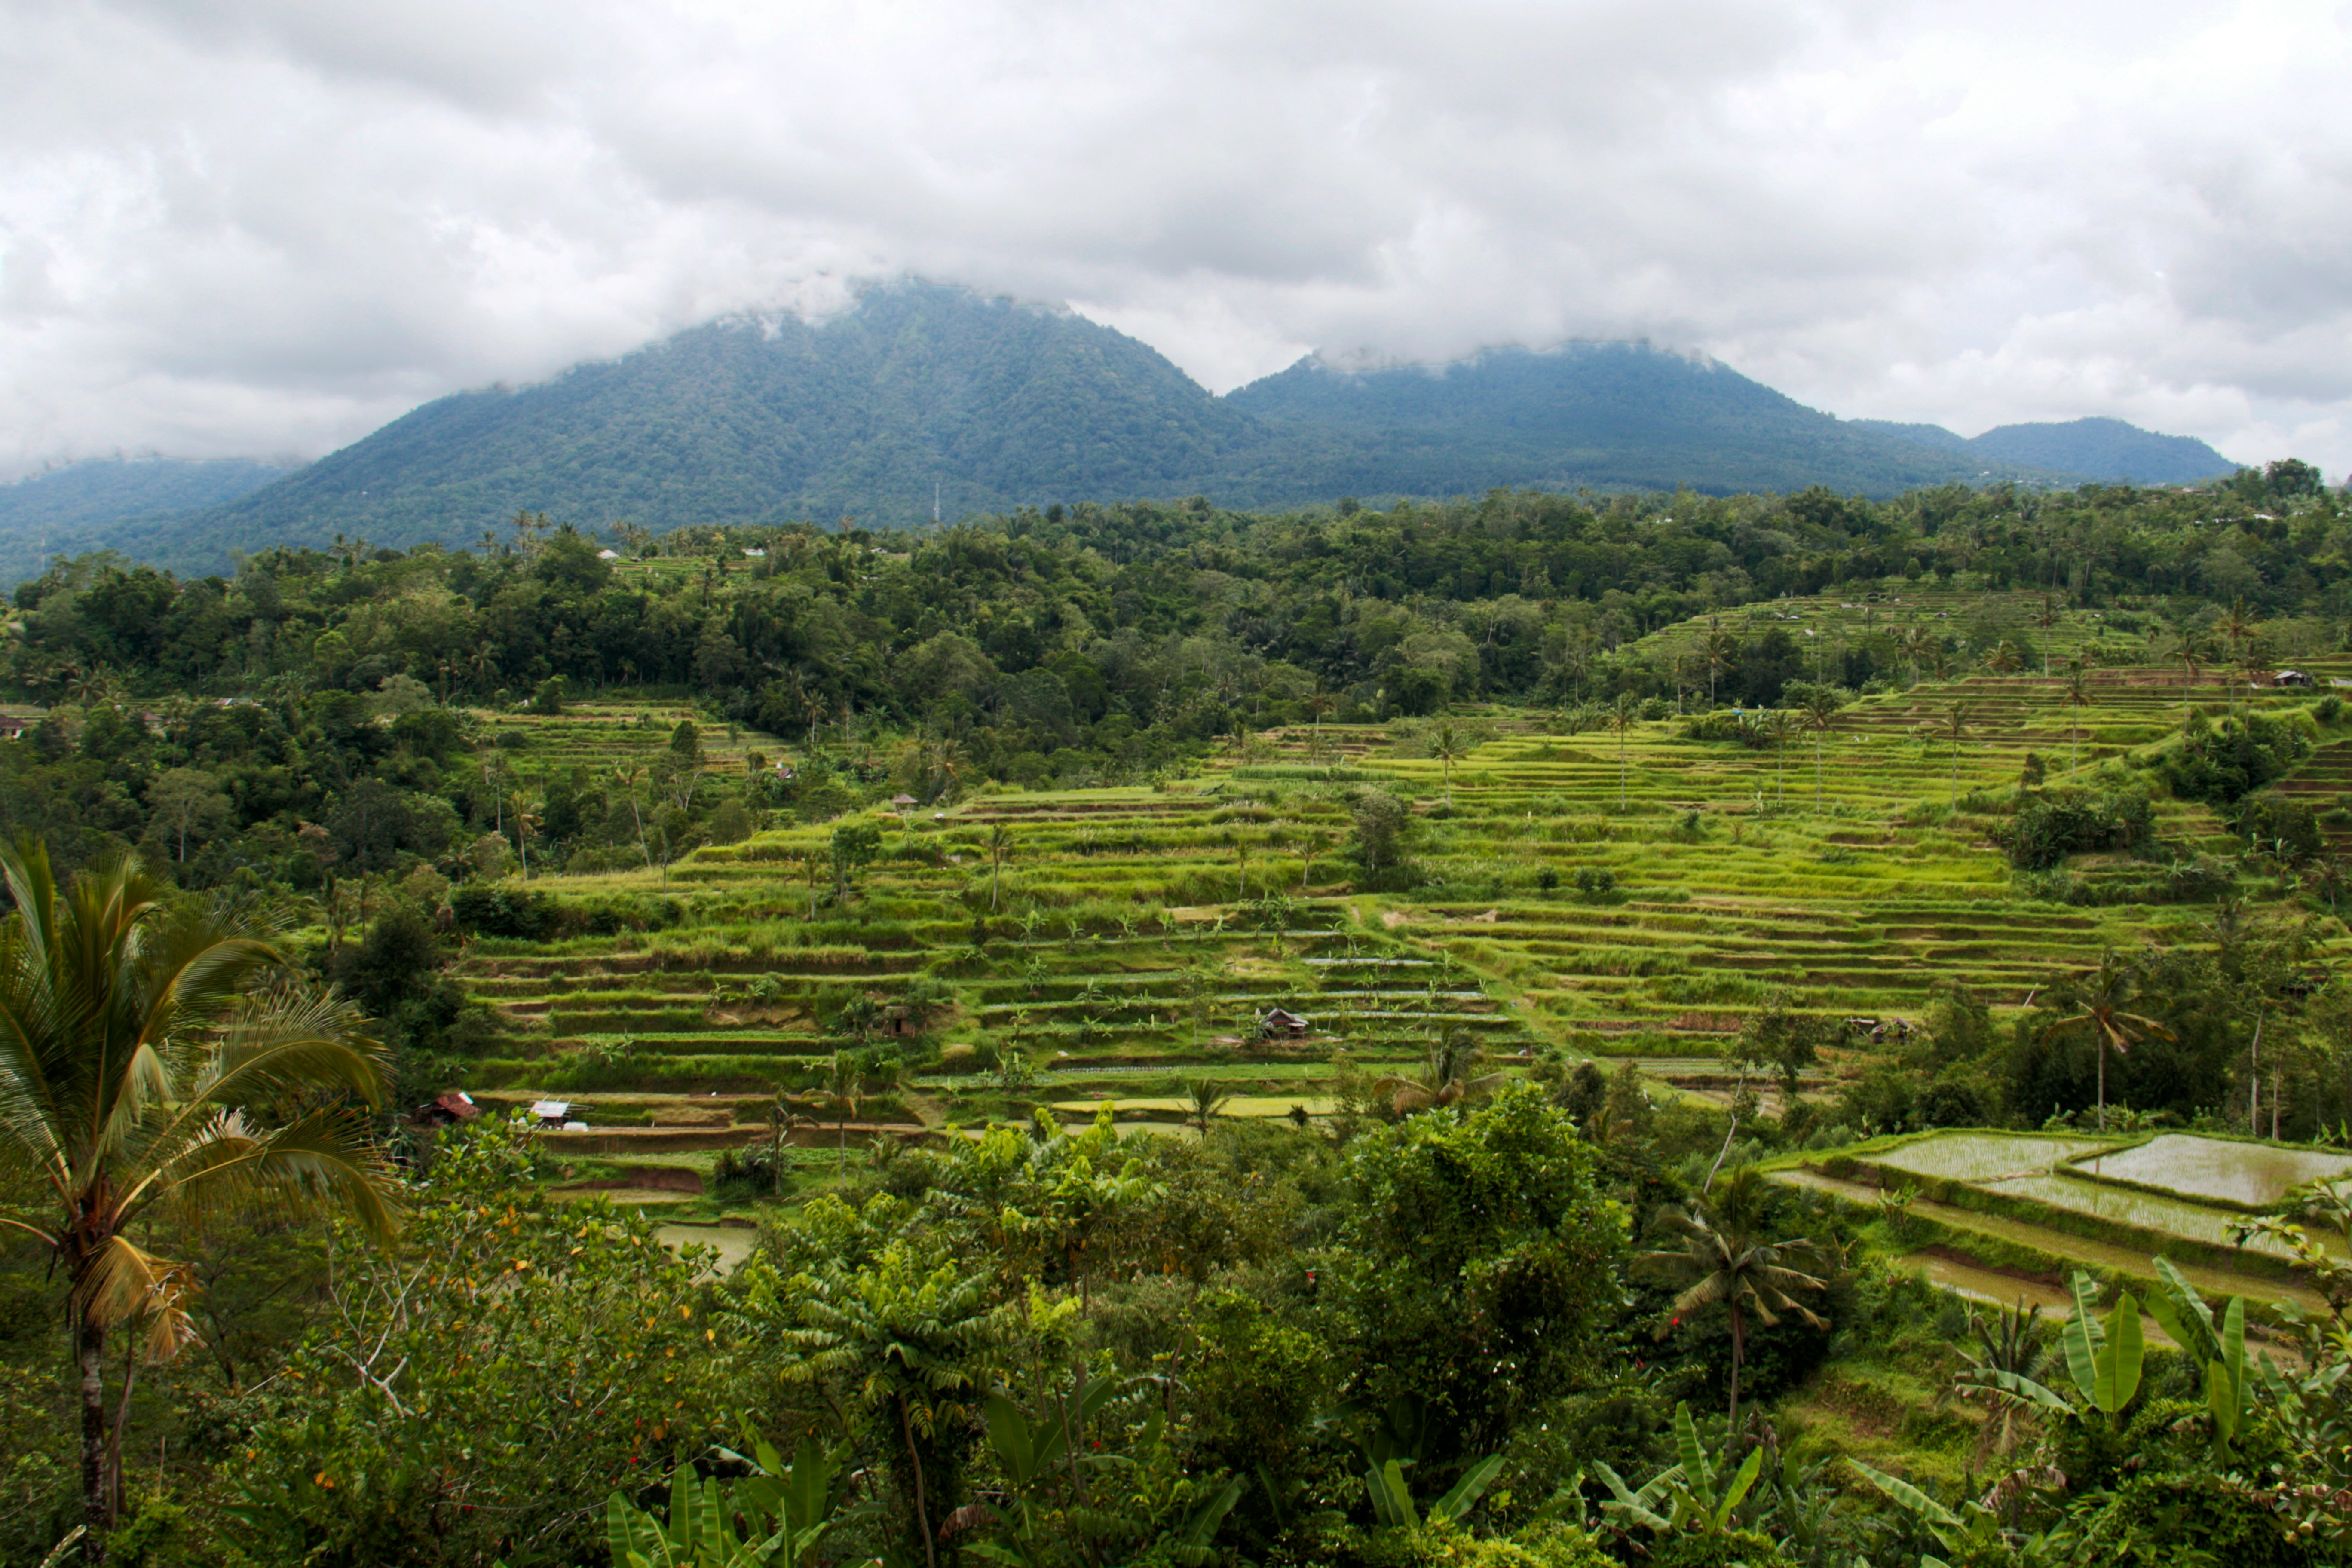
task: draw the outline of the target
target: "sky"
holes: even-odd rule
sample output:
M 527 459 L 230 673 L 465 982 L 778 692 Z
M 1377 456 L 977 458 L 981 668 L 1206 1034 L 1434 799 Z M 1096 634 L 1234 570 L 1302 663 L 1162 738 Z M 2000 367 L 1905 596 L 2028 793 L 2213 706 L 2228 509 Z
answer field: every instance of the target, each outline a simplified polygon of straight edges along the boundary
M 1486 345 L 1633 337 L 1702 353 L 1836 415 L 1938 422 L 1969 435 L 2000 423 L 2106 415 L 2205 439 L 2242 463 L 2296 454 L 2343 478 L 2352 461 L 2352 18 L 2340 5 L 1725 0 L 1155 0 L 610 4 L 604 0 L 0 0 L 0 477 L 112 452 L 313 458 L 447 391 L 536 380 L 727 313 L 843 310 L 862 283 L 912 275 L 1071 306 L 1144 341 L 1220 393 L 1317 351 L 1344 363 L 1448 359 Z

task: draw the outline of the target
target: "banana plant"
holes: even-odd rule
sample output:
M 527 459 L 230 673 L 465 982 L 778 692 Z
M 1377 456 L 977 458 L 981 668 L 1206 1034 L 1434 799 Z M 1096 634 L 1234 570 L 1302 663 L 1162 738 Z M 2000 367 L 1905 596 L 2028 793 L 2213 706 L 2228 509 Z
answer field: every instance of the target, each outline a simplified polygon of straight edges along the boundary
M 1424 1512 L 1417 1507 L 1402 1473 L 1405 1461 L 1391 1458 L 1364 1477 L 1377 1523 L 1386 1527 L 1416 1528 L 1424 1521 L 1433 1524 L 1457 1521 L 1466 1515 L 1501 1471 L 1504 1462 L 1502 1456 L 1489 1456 L 1474 1463 L 1448 1491 L 1430 1503 Z
M 1909 1483 L 1849 1458 L 1847 1464 L 1910 1516 L 1916 1525 L 1955 1557 L 1969 1562 L 2005 1559 L 2001 1521 L 1995 1512 L 1974 1501 L 1964 1501 L 1961 1511 L 1954 1511 Z M 1944 1559 L 1922 1553 L 1919 1568 L 1948 1568 Z
M 680 1465 L 673 1471 L 668 1518 L 664 1521 L 635 1507 L 616 1491 L 607 1500 L 607 1537 L 616 1568 L 797 1568 L 820 1543 L 835 1519 L 841 1461 L 805 1436 L 789 1467 L 772 1445 L 755 1436 L 751 1458 L 725 1450 L 721 1457 L 753 1465 L 753 1473 L 726 1488 L 711 1477 L 698 1480 L 690 1466 Z M 748 1534 L 737 1534 L 738 1513 L 749 1527 Z
M 2013 1372 L 1989 1370 L 1982 1375 L 1985 1384 L 2004 1394 L 2055 1415 L 2079 1415 L 2083 1406 L 2114 1415 L 2121 1413 L 2137 1393 L 2146 1351 L 2139 1303 L 2128 1291 L 2122 1293 L 2104 1325 L 2093 1315 L 2096 1290 L 2086 1275 L 2078 1272 L 2071 1279 L 2076 1311 L 2060 1335 L 2066 1365 L 2080 1399 L 2080 1406 L 2044 1384 Z
M 2223 1462 L 2251 1410 L 2252 1387 L 2245 1349 L 2244 1302 L 2231 1297 L 2217 1329 L 2211 1311 L 2191 1284 L 2168 1258 L 2158 1255 L 2154 1260 L 2163 1289 L 2149 1299 L 2148 1309 L 2166 1331 L 2204 1371 L 2208 1415 L 2211 1420 L 2215 1457 Z
M 1732 1529 L 1738 1510 L 1758 1480 L 1764 1457 L 1763 1447 L 1754 1447 L 1727 1484 L 1706 1455 L 1686 1402 L 1676 1405 L 1675 1437 L 1679 1461 L 1634 1491 L 1607 1464 L 1596 1463 L 1594 1468 L 1613 1497 L 1601 1504 L 1602 1510 L 1662 1534 L 1689 1531 L 1716 1535 Z

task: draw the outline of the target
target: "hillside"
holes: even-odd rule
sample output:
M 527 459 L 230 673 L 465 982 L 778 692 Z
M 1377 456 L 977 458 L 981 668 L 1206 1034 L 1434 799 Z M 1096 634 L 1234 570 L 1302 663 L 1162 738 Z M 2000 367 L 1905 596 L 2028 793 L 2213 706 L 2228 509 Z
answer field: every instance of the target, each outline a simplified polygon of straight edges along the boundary
M 285 476 L 283 468 L 244 459 L 196 460 L 157 458 L 127 459 L 118 458 L 78 462 L 0 486 L 0 579 L 13 581 L 37 574 L 44 552 L 72 552 L 104 547 L 129 548 L 133 544 L 110 531 L 127 521 L 199 510 L 232 502 Z
M 380 545 L 467 542 L 525 507 L 596 528 L 856 519 L 887 527 L 987 512 L 1057 501 L 1205 494 L 1223 506 L 1268 508 L 1359 497 L 1474 494 L 1499 486 L 1785 490 L 1815 484 L 1884 496 L 1917 484 L 2054 477 L 2023 467 L 1936 454 L 1813 411 L 1725 367 L 1630 343 L 1492 352 L 1454 366 L 1340 373 L 1310 360 L 1220 400 L 1136 340 L 1072 314 L 921 283 L 869 291 L 856 310 L 824 322 L 729 321 L 697 328 L 615 361 L 580 366 L 541 385 L 469 392 L 435 401 L 276 485 L 173 524 L 142 552 L 180 567 L 216 567 L 233 549 L 359 534 Z
M 1786 491 L 1818 484 L 1876 495 L 1941 482 L 2059 478 L 2014 464 L 1948 456 L 1836 420 L 1717 363 L 1635 343 L 1576 343 L 1543 352 L 1504 348 L 1442 366 L 1410 365 L 1351 373 L 1310 357 L 1225 399 L 1307 446 L 1321 432 L 1353 434 L 1370 443 L 1345 472 L 1343 489 L 1367 493 L 1452 494 L 1516 487 Z
M 2195 438 L 2153 433 L 2116 419 L 2094 417 L 2064 422 L 2027 423 L 1999 426 L 1970 439 L 1937 425 L 1857 420 L 1853 425 L 1880 434 L 1945 450 L 1975 454 L 1989 459 L 2145 485 L 2192 483 L 2231 474 L 2237 466 L 2207 444 Z

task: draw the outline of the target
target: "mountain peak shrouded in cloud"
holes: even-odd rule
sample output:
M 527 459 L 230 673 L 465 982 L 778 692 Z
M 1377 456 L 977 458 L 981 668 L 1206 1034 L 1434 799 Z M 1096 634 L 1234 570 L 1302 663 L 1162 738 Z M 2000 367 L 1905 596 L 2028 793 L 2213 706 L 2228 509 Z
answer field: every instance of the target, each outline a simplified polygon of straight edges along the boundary
M 1922 408 L 1969 431 L 2083 409 L 2251 454 L 2295 451 L 2341 473 L 2352 459 L 2352 302 L 2338 238 L 2352 224 L 2352 169 L 2331 103 L 2352 65 L 2352 16 L 2315 5 L 2145 4 L 1884 7 L 1682 0 L 1329 7 L 1299 0 L 1174 0 L 1142 10 L 915 1 L 884 11 L 578 4 L 315 7 L 268 0 L 0 0 L 11 46 L 0 58 L 0 475 L 92 450 L 323 454 L 456 390 L 538 380 L 725 315 L 843 296 L 845 279 L 927 275 L 1082 305 L 1216 391 L 1250 384 L 1320 343 L 1445 361 L 1482 342 L 1631 337 L 1696 346 L 1817 408 Z
M 1575 342 L 1547 350 L 1493 348 L 1457 363 L 1347 371 L 1313 357 L 1219 399 L 1149 346 L 1074 312 L 928 282 L 868 288 L 853 310 L 821 318 L 730 316 L 531 384 L 457 394 L 424 404 L 342 450 L 215 506 L 106 543 L 184 569 L 216 570 L 232 552 L 358 535 L 379 546 L 469 542 L 526 509 L 593 529 L 837 521 L 900 526 L 1034 503 L 1207 496 L 1228 507 L 1273 507 L 1364 497 L 1464 495 L 1498 487 L 1788 490 L 1816 483 L 1882 496 L 1915 485 L 2058 477 L 1974 453 L 1944 453 L 1833 419 L 1710 359 L 1633 342 Z M 32 542 L 19 534 L 0 551 L 21 572 Z
M 2114 418 L 2086 417 L 2066 422 L 2020 423 L 1997 427 L 1969 439 L 1939 426 L 1858 419 L 1853 425 L 1943 450 L 1979 454 L 1990 459 L 2074 474 L 2098 480 L 2117 480 L 2144 485 L 2188 484 L 2231 474 L 2238 466 L 2201 440 L 2151 432 Z

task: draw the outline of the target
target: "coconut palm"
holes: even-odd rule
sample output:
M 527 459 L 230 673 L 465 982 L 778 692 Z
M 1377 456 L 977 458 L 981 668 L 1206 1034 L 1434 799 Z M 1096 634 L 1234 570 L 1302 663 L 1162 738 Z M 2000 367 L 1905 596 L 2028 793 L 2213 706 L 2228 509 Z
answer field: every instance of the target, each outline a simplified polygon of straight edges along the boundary
M 1603 726 L 1618 737 L 1621 766 L 1621 813 L 1628 808 L 1626 741 L 1632 728 L 1639 717 L 1639 705 L 1629 693 L 1620 692 L 1603 713 Z
M 1825 1289 L 1824 1280 L 1788 1266 L 1788 1259 L 1815 1263 L 1820 1251 L 1808 1237 L 1769 1243 L 1759 1238 L 1748 1224 L 1734 1223 L 1730 1215 L 1712 1214 L 1704 1204 L 1663 1213 L 1660 1222 L 1679 1238 L 1678 1245 L 1646 1253 L 1636 1259 L 1636 1270 L 1665 1279 L 1679 1288 L 1669 1321 L 1657 1331 L 1662 1339 L 1685 1319 L 1718 1305 L 1728 1312 L 1732 1348 L 1729 1385 L 1730 1430 L 1737 1441 L 1740 1373 L 1744 1360 L 1747 1328 L 1750 1316 L 1766 1327 L 1776 1326 L 1783 1315 L 1793 1314 L 1816 1329 L 1827 1329 L 1826 1321 L 1794 1299 L 1793 1291 Z
M 0 852 L 0 868 L 16 909 L 0 926 L 0 1226 L 37 1238 L 65 1281 L 82 1428 L 82 1489 L 90 1542 L 101 1542 L 119 1508 L 120 1429 L 139 1364 L 166 1361 L 193 1338 L 187 1308 L 194 1267 L 151 1252 L 155 1225 L 196 1220 L 258 1202 L 305 1213 L 347 1213 L 377 1236 L 394 1228 L 391 1178 L 345 1094 L 375 1105 L 383 1091 L 384 1068 L 357 1011 L 340 1000 L 276 981 L 285 962 L 268 926 L 220 909 L 165 912 L 166 885 L 150 879 L 127 857 L 84 874 L 61 895 L 43 846 L 30 838 Z M 131 1336 L 121 1390 L 110 1413 L 103 1365 L 110 1336 Z M 272 1126 L 259 1108 L 294 1107 Z
M 1003 865 L 1014 852 L 1013 835 L 1004 824 L 991 825 L 986 846 L 992 867 L 991 913 L 996 912 L 999 905 Z
M 2077 770 L 2079 763 L 2079 733 L 2082 710 L 2092 703 L 2087 673 L 2079 664 L 2070 667 L 2062 693 L 2062 701 L 2073 711 L 2070 726 L 2070 774 Z
M 1706 672 L 1709 684 L 1709 708 L 1716 704 L 1718 676 L 1729 671 L 1738 662 L 1738 645 L 1736 639 L 1722 631 L 1717 618 L 1711 616 L 1708 630 L 1699 644 L 1698 656 Z
M 623 788 L 632 807 L 633 818 L 639 835 L 641 849 L 647 868 L 654 868 L 646 833 L 639 797 L 639 787 L 645 774 L 645 769 L 640 763 L 634 763 L 615 765 L 613 775 Z
M 1958 1348 L 1966 1363 L 1938 1394 L 1938 1405 L 1953 1399 L 1970 1401 L 1979 1397 L 1989 1400 L 1991 1409 L 1979 1428 L 1976 1455 L 1979 1463 L 1988 1456 L 2006 1456 L 2016 1449 L 2031 1415 L 2030 1403 L 2013 1393 L 2018 1379 L 2040 1383 L 2050 1375 L 2053 1360 L 2049 1333 L 2040 1321 L 2041 1308 L 2021 1299 L 2012 1307 L 2000 1307 L 1990 1321 L 1972 1306 L 1968 1309 L 1969 1326 L 1976 1343 L 1962 1342 Z
M 1418 1110 L 1446 1106 L 1494 1091 L 1508 1079 L 1507 1073 L 1475 1074 L 1482 1053 L 1474 1037 L 1465 1030 L 1456 1028 L 1429 1042 L 1422 1072 L 1417 1075 L 1391 1075 L 1374 1080 L 1372 1090 L 1388 1098 L 1391 1110 L 1400 1116 Z
M 2007 639 L 2001 639 L 1985 658 L 1984 666 L 1988 671 L 1998 676 L 2013 675 L 2021 667 L 2022 662 L 2015 645 Z
M 1968 725 L 1969 709 L 1966 703 L 1955 702 L 1949 704 L 1945 714 L 1932 724 L 1932 732 L 1935 737 L 1946 741 L 1951 748 L 1950 807 L 1957 810 L 1957 780 L 1961 744 L 1971 736 Z
M 1770 747 L 1775 757 L 1776 806 L 1785 805 L 1785 750 L 1787 742 L 1797 727 L 1796 717 L 1786 709 L 1770 709 L 1757 716 L 1755 729 Z
M 1432 753 L 1441 759 L 1446 805 L 1451 808 L 1451 771 L 1454 763 L 1466 753 L 1468 748 L 1464 738 L 1452 723 L 1444 723 L 1439 726 L 1432 742 Z
M 1187 1081 L 1185 1085 L 1185 1110 L 1188 1121 L 1198 1129 L 1203 1141 L 1209 1135 L 1211 1121 L 1220 1114 L 1223 1105 L 1234 1098 L 1232 1091 L 1222 1087 L 1215 1080 L 1203 1078 Z
M 2032 616 L 2032 623 L 2042 632 L 2043 671 L 2046 679 L 2050 674 L 2050 645 L 2053 632 L 2060 620 L 2060 614 L 2051 595 L 2045 594 L 2040 606 Z
M 2097 1055 L 2097 1113 L 2099 1131 L 2105 1131 L 2105 1058 L 2110 1048 L 2120 1056 L 2149 1036 L 2169 1040 L 2176 1037 L 2159 1020 L 2126 1010 L 2136 993 L 2137 979 L 2137 966 L 2110 949 L 2103 954 L 2099 966 L 2076 979 L 2070 987 L 2071 1002 L 2078 1010 L 2046 1026 L 2041 1036 L 2045 1040 L 2065 1034 L 2087 1033 L 2093 1037 Z
M 522 879 L 527 884 L 529 872 L 529 844 L 541 824 L 542 816 L 538 805 L 520 789 L 509 794 L 508 805 L 514 818 L 517 841 L 520 856 Z
M 1801 699 L 1799 711 L 1802 727 L 1812 734 L 1816 755 L 1816 812 L 1823 809 L 1824 742 L 1834 726 L 1836 714 L 1843 702 L 1835 688 L 1817 685 L 1806 691 Z
M 1308 882 L 1312 861 L 1330 847 L 1335 841 L 1334 835 L 1325 830 L 1308 830 L 1300 836 L 1298 842 L 1302 861 L 1300 890 L 1303 897 Z

